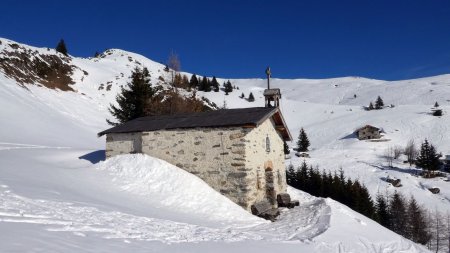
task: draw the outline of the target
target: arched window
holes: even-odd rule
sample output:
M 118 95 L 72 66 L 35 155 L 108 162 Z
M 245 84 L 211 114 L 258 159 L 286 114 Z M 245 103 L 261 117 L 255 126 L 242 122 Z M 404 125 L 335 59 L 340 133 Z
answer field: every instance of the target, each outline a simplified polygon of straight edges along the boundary
M 270 152 L 270 140 L 268 136 L 266 138 L 266 152 Z

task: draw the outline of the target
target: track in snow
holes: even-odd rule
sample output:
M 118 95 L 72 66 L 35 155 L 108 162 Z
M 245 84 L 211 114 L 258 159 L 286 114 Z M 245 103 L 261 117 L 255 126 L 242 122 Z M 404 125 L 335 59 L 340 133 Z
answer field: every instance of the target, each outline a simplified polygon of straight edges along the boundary
M 158 241 L 165 243 L 220 241 L 232 242 L 250 240 L 291 241 L 309 241 L 326 231 L 329 226 L 330 216 L 330 208 L 324 199 L 316 199 L 299 207 L 284 211 L 277 222 L 261 224 L 248 227 L 237 224 L 229 227 L 219 228 L 214 228 L 147 217 L 136 216 L 116 211 L 103 211 L 96 207 L 82 206 L 73 203 L 27 198 L 16 194 L 6 185 L 0 185 L 0 223 L 24 223 L 41 225 L 43 229 L 50 231 L 71 232 L 79 236 L 98 236 L 107 239 Z

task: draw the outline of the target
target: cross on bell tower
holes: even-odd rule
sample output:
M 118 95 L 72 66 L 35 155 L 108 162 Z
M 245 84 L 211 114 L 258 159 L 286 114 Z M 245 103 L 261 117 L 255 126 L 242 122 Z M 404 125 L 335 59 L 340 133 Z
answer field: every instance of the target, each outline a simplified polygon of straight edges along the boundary
M 271 72 L 270 67 L 268 67 L 266 68 L 267 82 L 267 89 L 270 89 L 270 82 Z
M 265 89 L 263 94 L 265 98 L 265 107 L 279 107 L 279 99 L 281 99 L 281 93 L 279 88 L 271 89 L 270 86 L 270 82 L 271 72 L 270 67 L 267 67 L 266 71 L 267 79 L 267 89 Z M 273 105 L 272 103 L 273 101 Z

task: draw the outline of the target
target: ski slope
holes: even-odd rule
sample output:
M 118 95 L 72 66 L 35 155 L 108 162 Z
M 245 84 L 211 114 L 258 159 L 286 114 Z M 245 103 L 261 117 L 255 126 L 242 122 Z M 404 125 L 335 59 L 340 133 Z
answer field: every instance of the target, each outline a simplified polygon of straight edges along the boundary
M 135 66 L 146 66 L 150 71 L 153 83 L 158 84 L 159 76 L 168 77 L 162 66 L 142 56 L 120 50 L 110 50 L 101 58 L 71 58 L 71 63 L 77 67 L 73 75 L 75 92 L 62 92 L 31 84 L 25 89 L 0 72 L 0 232 L 0 252 L 246 252 L 250 251 L 315 252 L 428 252 L 425 248 L 406 240 L 333 200 L 316 198 L 290 188 L 290 194 L 301 201 L 300 207 L 284 211 L 277 222 L 273 223 L 254 217 L 212 189 L 196 177 L 163 161 L 143 155 L 126 155 L 103 161 L 104 138 L 97 138 L 96 133 L 108 127 L 105 120 L 110 117 L 107 109 Z M 389 145 L 404 145 L 412 137 L 418 142 L 427 137 L 442 153 L 450 153 L 447 114 L 439 118 L 427 114 L 436 100 L 448 112 L 450 95 L 450 75 L 422 79 L 392 82 L 351 77 L 321 80 L 292 80 L 272 79 L 271 85 L 282 89 L 282 111 L 293 136 L 297 136 L 300 127 L 304 127 L 312 144 L 308 163 L 332 170 L 343 168 L 348 176 L 358 179 L 366 184 L 372 194 L 394 189 L 380 179 L 387 176 L 401 178 L 403 187 L 397 189 L 406 195 L 412 194 L 427 207 L 448 210 L 450 193 L 442 179 L 426 180 L 412 176 L 413 169 L 398 161 L 393 169 L 387 169 L 381 156 Z M 263 79 L 229 80 L 240 88 L 225 96 L 223 92 L 197 93 L 222 106 L 225 100 L 229 108 L 263 106 L 262 92 L 267 84 Z M 354 129 L 366 123 L 383 128 L 388 142 L 372 142 L 358 141 L 351 135 Z M 364 111 L 361 107 L 376 99 L 379 94 L 387 104 L 396 106 L 378 111 Z M 441 194 L 432 195 L 427 189 L 428 185 L 441 187 Z M 247 96 L 252 91 L 256 100 L 252 103 L 240 98 L 242 92 Z M 9 41 L 1 38 L 0 50 L 13 50 L 7 46 Z M 294 156 L 285 163 L 297 164 L 303 161 Z M 48 53 L 55 53 L 47 50 L 21 45 Z M 228 79 L 217 79 L 221 83 Z

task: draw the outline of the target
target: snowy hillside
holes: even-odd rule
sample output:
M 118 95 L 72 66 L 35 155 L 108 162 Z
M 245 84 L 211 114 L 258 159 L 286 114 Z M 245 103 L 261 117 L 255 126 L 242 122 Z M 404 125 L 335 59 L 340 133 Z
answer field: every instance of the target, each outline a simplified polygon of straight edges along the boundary
M 256 250 L 264 252 L 273 250 L 315 252 L 427 252 L 423 248 L 385 229 L 374 222 L 329 199 L 318 199 L 293 189 L 289 192 L 300 200 L 302 206 L 282 213 L 279 222 L 269 223 L 250 215 L 191 175 L 173 166 L 149 157 L 138 155 L 122 156 L 101 163 L 105 139 L 96 137 L 96 133 L 108 127 L 105 120 L 110 117 L 107 109 L 122 85 L 126 84 L 134 66 L 144 66 L 149 69 L 153 84 L 164 84 L 159 80 L 169 78 L 164 66 L 139 55 L 115 49 L 106 51 L 100 58 L 87 59 L 68 57 L 62 63 L 71 66 L 71 83 L 67 84 L 73 91 L 63 91 L 43 87 L 41 77 L 35 75 L 33 84 L 21 83 L 0 68 L 0 189 L 0 251 L 63 252 L 180 252 L 220 252 Z M 395 164 L 396 169 L 388 169 L 381 157 L 389 146 L 404 145 L 412 137 L 419 143 L 426 137 L 444 154 L 450 154 L 449 116 L 435 117 L 428 114 L 432 105 L 437 101 L 446 113 L 450 108 L 450 75 L 413 80 L 390 82 L 353 77 L 319 80 L 291 80 L 273 79 L 271 85 L 282 89 L 282 112 L 295 139 L 300 127 L 304 127 L 311 141 L 313 150 L 308 163 L 332 170 L 343 168 L 348 176 L 359 179 L 366 184 L 372 194 L 394 188 L 380 179 L 388 176 L 402 179 L 403 187 L 396 189 L 407 195 L 412 194 L 429 208 L 450 209 L 450 190 L 442 179 L 423 179 L 412 176 L 410 168 L 400 162 Z M 226 103 L 230 108 L 263 106 L 262 92 L 267 84 L 263 79 L 230 80 L 238 89 L 226 96 L 224 92 L 198 92 L 197 96 L 204 96 L 219 105 Z M 351 135 L 354 129 L 364 124 L 370 124 L 384 129 L 387 142 L 360 142 Z M 35 48 L 0 38 L 0 58 L 9 52 L 25 51 L 38 52 L 33 57 L 47 59 L 40 54 L 58 55 L 53 50 Z M 379 96 L 396 107 L 375 111 L 365 111 L 361 108 Z M 247 98 L 251 91 L 257 99 L 252 103 L 238 97 L 243 93 Z M 433 195 L 427 190 L 427 186 L 439 186 L 441 194 Z M 294 157 L 286 163 L 299 164 L 302 160 Z M 218 79 L 220 84 L 229 79 Z

